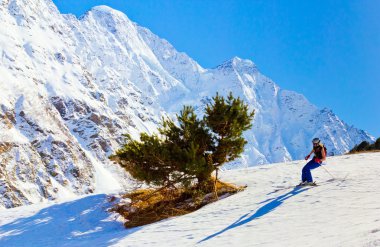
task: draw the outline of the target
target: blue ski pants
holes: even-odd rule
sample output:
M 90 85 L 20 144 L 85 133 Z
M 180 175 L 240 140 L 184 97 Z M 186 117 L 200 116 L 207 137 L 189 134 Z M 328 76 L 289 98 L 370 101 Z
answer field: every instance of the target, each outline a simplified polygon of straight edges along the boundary
M 312 159 L 311 161 L 310 161 L 303 167 L 302 172 L 302 181 L 313 182 L 312 176 L 311 174 L 311 170 L 319 167 L 322 165 Z

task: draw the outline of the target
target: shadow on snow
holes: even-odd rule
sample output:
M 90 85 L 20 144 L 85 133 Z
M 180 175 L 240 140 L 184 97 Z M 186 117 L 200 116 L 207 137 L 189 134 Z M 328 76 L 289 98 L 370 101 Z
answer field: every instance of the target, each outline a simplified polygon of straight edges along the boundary
M 237 227 L 241 226 L 269 213 L 274 210 L 278 207 L 286 200 L 296 195 L 309 189 L 309 188 L 296 187 L 291 191 L 286 193 L 271 200 L 267 203 L 258 209 L 254 214 L 250 215 L 250 213 L 248 213 L 242 216 L 233 223 L 225 228 L 203 239 L 198 242 L 199 243 L 206 241 L 215 237 L 227 231 Z
M 139 227 L 128 230 L 119 222 L 107 219 L 110 215 L 106 212 L 106 208 L 109 204 L 106 201 L 107 199 L 105 194 L 98 194 L 76 200 L 55 205 L 45 208 L 41 210 L 33 216 L 18 219 L 13 222 L 0 226 L 0 246 L 97 246 L 108 246 L 140 229 Z

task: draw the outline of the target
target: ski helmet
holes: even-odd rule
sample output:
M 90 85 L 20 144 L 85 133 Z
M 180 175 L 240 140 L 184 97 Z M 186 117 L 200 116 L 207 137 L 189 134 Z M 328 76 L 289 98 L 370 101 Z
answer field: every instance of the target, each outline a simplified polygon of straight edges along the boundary
M 320 139 L 318 138 L 314 138 L 312 141 L 313 144 L 319 144 L 320 143 Z

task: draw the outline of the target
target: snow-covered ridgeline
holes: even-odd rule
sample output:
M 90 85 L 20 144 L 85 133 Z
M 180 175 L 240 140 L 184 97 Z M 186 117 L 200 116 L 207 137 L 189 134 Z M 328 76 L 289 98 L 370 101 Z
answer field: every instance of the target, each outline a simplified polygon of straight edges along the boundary
M 169 43 L 131 21 L 122 13 L 105 6 L 95 7 L 79 19 L 71 15 L 61 15 L 51 0 L 1 0 L 0 5 L 0 99 L 0 206 L 11 207 L 56 198 L 70 193 L 79 194 L 115 189 L 128 185 L 127 175 L 117 167 L 110 164 L 107 158 L 123 142 L 122 133 L 129 133 L 136 137 L 140 131 L 154 132 L 162 115 L 176 113 L 184 103 L 196 105 L 201 109 L 217 91 L 225 95 L 230 91 L 246 100 L 256 112 L 253 130 L 246 133 L 249 144 L 241 161 L 230 166 L 252 165 L 290 160 L 302 157 L 309 147 L 309 140 L 316 135 L 320 136 L 334 154 L 343 153 L 360 141 L 373 139 L 367 133 L 349 126 L 327 109 L 319 110 L 299 94 L 284 90 L 260 73 L 252 61 L 234 58 L 213 69 L 205 69 L 185 54 L 177 51 Z

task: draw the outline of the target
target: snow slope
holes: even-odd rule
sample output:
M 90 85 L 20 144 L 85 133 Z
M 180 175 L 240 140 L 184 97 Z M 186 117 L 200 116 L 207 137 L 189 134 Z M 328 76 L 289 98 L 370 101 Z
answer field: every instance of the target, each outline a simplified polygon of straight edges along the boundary
M 69 201 L 19 207 L 0 211 L 0 246 L 210 246 L 361 246 L 380 246 L 380 181 L 377 176 L 380 172 L 380 153 L 372 153 L 342 156 L 329 157 L 325 167 L 335 178 L 334 180 L 322 167 L 312 171 L 314 178 L 321 186 L 310 188 L 294 188 L 293 185 L 299 182 L 300 170 L 306 161 L 297 161 L 222 172 L 222 179 L 239 184 L 248 184 L 247 190 L 204 207 L 197 211 L 187 215 L 162 221 L 154 224 L 127 230 L 103 210 L 108 207 L 105 194 L 100 194 L 77 198 Z

